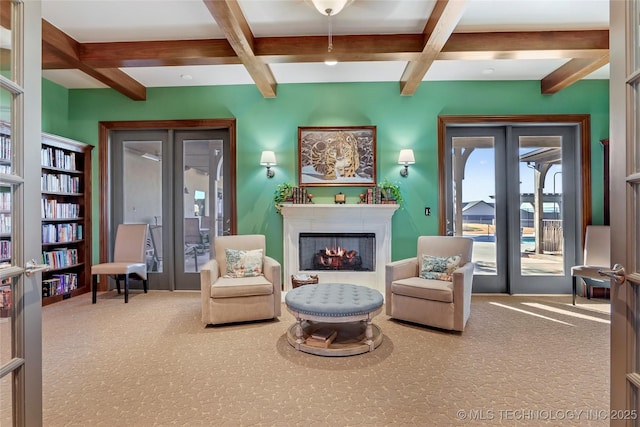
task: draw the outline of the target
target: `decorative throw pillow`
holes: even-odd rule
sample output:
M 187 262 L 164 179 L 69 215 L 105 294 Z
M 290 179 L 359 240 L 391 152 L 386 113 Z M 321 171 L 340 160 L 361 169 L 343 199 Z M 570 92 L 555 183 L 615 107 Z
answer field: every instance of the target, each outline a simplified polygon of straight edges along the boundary
M 447 281 L 452 281 L 452 274 L 459 266 L 462 259 L 461 255 L 456 255 L 448 257 L 440 257 L 428 255 L 423 255 L 422 259 L 420 277 L 427 279 L 431 279 Z
M 234 278 L 258 276 L 262 275 L 263 253 L 262 249 L 248 250 L 238 250 L 225 248 L 226 262 L 226 272 L 225 277 L 230 277 Z
M 425 279 L 430 279 L 446 281 L 452 281 L 452 276 L 451 274 L 442 272 L 443 273 L 433 272 L 423 272 L 422 274 L 421 272 L 421 277 Z

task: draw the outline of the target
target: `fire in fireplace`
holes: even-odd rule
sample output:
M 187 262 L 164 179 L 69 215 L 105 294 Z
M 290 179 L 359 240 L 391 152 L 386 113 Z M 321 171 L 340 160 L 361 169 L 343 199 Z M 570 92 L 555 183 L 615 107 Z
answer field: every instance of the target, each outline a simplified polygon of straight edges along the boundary
M 314 259 L 314 265 L 315 269 L 335 269 L 339 270 L 342 269 L 359 270 L 362 264 L 361 258 L 355 250 L 346 250 L 339 247 L 337 249 L 333 248 L 331 249 L 327 248 L 319 250 Z
M 375 233 L 299 233 L 299 261 L 301 270 L 326 270 L 349 271 L 375 271 Z

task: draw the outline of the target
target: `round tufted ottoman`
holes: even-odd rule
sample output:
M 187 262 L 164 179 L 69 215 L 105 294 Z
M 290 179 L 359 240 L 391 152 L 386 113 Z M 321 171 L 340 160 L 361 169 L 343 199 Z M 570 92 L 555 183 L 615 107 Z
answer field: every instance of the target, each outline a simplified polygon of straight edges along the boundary
M 347 356 L 372 351 L 382 342 L 382 335 L 378 326 L 372 323 L 372 319 L 382 311 L 383 297 L 379 291 L 364 286 L 339 283 L 323 283 L 313 286 L 302 286 L 287 292 L 285 299 L 286 308 L 296 317 L 296 323 L 289 328 L 287 335 L 289 343 L 298 350 L 313 354 L 328 356 Z

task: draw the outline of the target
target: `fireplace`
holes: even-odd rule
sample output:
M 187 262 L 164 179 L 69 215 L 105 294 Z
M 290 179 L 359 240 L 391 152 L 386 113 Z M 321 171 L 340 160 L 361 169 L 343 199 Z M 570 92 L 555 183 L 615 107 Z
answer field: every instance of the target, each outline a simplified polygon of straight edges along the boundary
M 300 271 L 314 270 L 359 271 L 375 271 L 375 233 L 332 233 L 328 232 L 318 233 L 303 232 L 299 234 L 299 246 L 298 250 Z
M 320 283 L 347 283 L 361 285 L 376 289 L 384 294 L 385 286 L 385 265 L 391 261 L 391 219 L 399 205 L 385 204 L 372 205 L 366 204 L 285 204 L 282 209 L 283 221 L 283 281 L 284 291 L 292 290 L 291 275 L 313 271 L 312 275 L 317 275 Z M 318 258 L 319 266 L 313 264 L 314 258 Z M 345 251 L 349 252 L 348 256 L 343 255 Z M 329 238 L 318 235 L 330 236 Z

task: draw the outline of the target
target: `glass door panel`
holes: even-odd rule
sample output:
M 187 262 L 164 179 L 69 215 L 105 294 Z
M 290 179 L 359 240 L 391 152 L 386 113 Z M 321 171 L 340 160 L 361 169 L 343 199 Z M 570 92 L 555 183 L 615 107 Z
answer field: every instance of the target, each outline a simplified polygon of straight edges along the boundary
M 474 274 L 478 275 L 489 274 L 494 276 L 497 272 L 495 222 L 495 146 L 495 137 L 453 137 L 452 141 L 453 149 L 453 176 L 454 188 L 453 192 L 454 202 L 454 235 L 461 235 L 473 238 L 475 242 L 474 246 L 473 261 L 475 265 Z
M 215 234 L 215 224 L 212 228 L 211 218 L 215 218 L 215 203 L 211 203 L 217 199 L 215 180 L 210 179 L 210 170 L 216 151 L 222 153 L 222 141 L 218 141 L 217 148 L 215 142 L 207 140 L 184 140 L 183 145 L 183 150 L 184 171 L 183 175 L 184 187 L 184 232 L 183 236 L 184 244 L 184 267 L 183 272 L 199 272 L 201 267 L 211 258 L 211 243 Z
M 510 270 L 510 289 L 512 293 L 571 293 L 570 267 L 578 263 L 576 248 L 579 244 L 578 197 L 581 186 L 577 154 L 578 141 L 576 126 L 541 126 L 513 127 L 510 131 L 509 158 L 513 159 L 508 165 L 515 177 L 509 189 L 509 198 L 512 208 L 509 213 L 511 242 L 509 249 Z
M 520 252 L 520 271 L 522 275 L 564 275 L 564 243 L 562 213 L 562 138 L 558 136 L 520 136 L 519 141 L 519 160 L 520 204 L 519 208 Z
M 138 141 L 128 140 L 123 142 L 123 162 L 124 174 L 127 178 L 127 184 L 123 189 L 123 201 L 124 223 L 144 223 L 149 224 L 149 234 L 147 242 L 147 271 L 160 273 L 163 271 L 162 264 L 162 185 L 163 149 L 161 140 L 150 140 Z
M 168 243 L 164 230 L 167 219 L 171 224 L 171 197 L 166 198 L 171 193 L 165 193 L 162 188 L 170 182 L 172 159 L 169 147 L 168 132 L 163 130 L 145 130 L 141 131 L 113 131 L 113 173 L 113 234 L 119 223 L 143 223 L 149 226 L 146 249 L 146 262 L 150 289 L 171 290 L 170 269 L 167 265 L 163 249 Z M 141 287 L 140 283 L 134 280 L 131 287 Z
M 13 70 L 13 66 L 12 39 L 13 38 L 11 20 L 9 19 L 0 19 L 0 74 L 11 80 L 14 80 L 12 74 Z M 8 17 L 12 16 L 12 2 L 8 1 L 0 1 L 0 12 L 0 16 L 4 17 Z M 10 103 L 0 102 L 3 107 L 12 104 Z
M 181 167 L 182 208 L 176 215 L 182 217 L 181 232 L 176 235 L 176 247 L 176 259 L 181 258 L 181 265 L 176 265 L 176 289 L 199 289 L 199 272 L 205 263 L 215 257 L 214 242 L 216 237 L 227 233 L 226 227 L 230 222 L 228 200 L 229 167 L 224 162 L 225 154 L 228 149 L 228 132 L 224 131 L 210 130 L 206 131 L 175 131 L 176 148 L 180 151 L 176 155 L 183 160 Z M 178 255 L 179 248 L 184 248 Z
M 10 174 L 13 172 L 12 167 L 12 141 L 9 124 L 6 122 L 2 122 L 0 125 L 0 174 Z M 8 113 L 11 113 L 10 107 Z M 2 91 L 3 93 L 6 91 Z M 0 97 L 2 96 L 0 93 Z
M 450 202 L 451 209 L 448 234 L 470 237 L 474 240 L 473 261 L 475 265 L 474 276 L 474 292 L 507 292 L 506 271 L 506 244 L 505 185 L 505 129 L 493 127 L 471 128 L 470 127 L 447 128 L 447 140 L 450 144 L 450 157 L 448 164 L 452 184 Z

